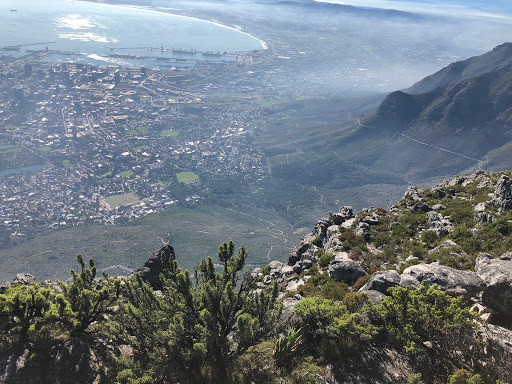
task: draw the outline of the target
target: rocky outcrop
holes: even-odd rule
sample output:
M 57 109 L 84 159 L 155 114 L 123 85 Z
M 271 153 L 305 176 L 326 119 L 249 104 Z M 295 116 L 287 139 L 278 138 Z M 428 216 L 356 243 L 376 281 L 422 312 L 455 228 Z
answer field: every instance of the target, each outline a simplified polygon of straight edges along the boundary
M 453 230 L 453 224 L 448 219 L 444 218 L 441 214 L 437 212 L 432 210 L 427 212 L 427 230 L 431 230 L 436 232 L 438 236 L 444 236 Z
M 337 281 L 341 281 L 345 282 L 350 285 L 354 283 L 358 278 L 366 275 L 365 271 L 360 264 L 350 259 L 338 259 L 340 258 L 334 260 L 330 263 L 328 268 L 329 276 L 333 278 Z
M 164 245 L 160 250 L 152 254 L 144 264 L 141 268 L 136 269 L 134 272 L 140 274 L 143 280 L 152 286 L 156 290 L 160 290 L 161 288 L 160 276 L 163 270 L 163 267 L 171 262 L 176 259 L 174 250 L 171 245 Z
M 401 280 L 400 276 L 397 271 L 393 270 L 388 271 L 378 272 L 373 275 L 363 287 L 359 290 L 360 292 L 377 291 L 386 295 L 388 288 L 399 285 Z
M 423 280 L 429 285 L 437 284 L 439 289 L 456 296 L 463 296 L 468 300 L 476 295 L 484 289 L 484 282 L 473 272 L 459 270 L 441 265 L 437 262 L 430 264 L 420 264 L 406 268 L 403 273 L 400 280 L 400 285 L 404 287 L 409 287 L 417 290 Z
M 25 273 L 19 273 L 21 274 L 17 274 L 13 281 L 13 284 L 20 284 L 27 285 L 35 282 L 35 278 L 33 275 Z
M 508 318 L 512 318 L 512 252 L 509 252 L 496 259 L 488 254 L 481 254 L 477 257 L 475 270 L 477 276 L 485 282 L 486 286 L 482 296 L 482 300 L 484 304 L 492 309 L 500 315 Z
M 512 207 L 512 183 L 509 177 L 503 174 L 498 181 L 495 188 L 495 196 L 493 200 L 494 205 L 498 207 L 502 210 L 511 209 Z
M 330 217 L 331 221 L 334 225 L 340 225 L 346 221 L 354 217 L 353 210 L 351 206 L 343 206 L 339 208 L 339 212 L 337 213 L 330 213 Z

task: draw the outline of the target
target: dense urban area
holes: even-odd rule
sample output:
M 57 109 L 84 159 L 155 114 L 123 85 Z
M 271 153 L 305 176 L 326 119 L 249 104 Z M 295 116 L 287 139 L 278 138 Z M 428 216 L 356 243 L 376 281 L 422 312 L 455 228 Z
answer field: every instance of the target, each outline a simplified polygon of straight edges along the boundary
M 112 66 L 94 66 L 72 63 L 51 64 L 40 59 L 53 53 L 49 51 L 38 51 L 22 58 L 2 57 L 0 73 L 0 123 L 3 127 L 0 133 L 0 217 L 2 225 L 14 236 L 24 237 L 23 228 L 50 228 L 72 226 L 91 222 L 110 224 L 120 223 L 139 216 L 160 211 L 175 204 L 192 204 L 208 196 L 208 186 L 199 187 L 200 182 L 216 176 L 235 176 L 243 182 L 256 183 L 266 176 L 269 168 L 257 148 L 250 145 L 251 137 L 267 120 L 263 114 L 264 102 L 254 96 L 255 89 L 233 76 L 229 82 L 219 81 L 212 66 L 222 67 L 220 73 L 225 72 L 225 66 L 242 66 L 253 59 L 248 53 L 240 54 L 237 63 L 203 64 L 203 72 L 167 71 L 145 68 L 120 68 Z M 231 91 L 236 87 L 241 97 L 235 102 L 225 102 L 222 92 Z M 267 52 L 255 51 L 254 56 L 265 56 Z

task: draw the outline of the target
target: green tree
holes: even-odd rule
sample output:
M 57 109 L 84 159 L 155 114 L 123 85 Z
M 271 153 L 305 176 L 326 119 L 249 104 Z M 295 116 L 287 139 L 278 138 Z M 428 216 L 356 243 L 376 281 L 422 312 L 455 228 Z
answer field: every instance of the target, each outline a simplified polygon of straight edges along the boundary
M 161 278 L 162 292 L 158 295 L 138 276 L 134 276 L 127 285 L 127 302 L 123 307 L 122 316 L 128 317 L 124 320 L 126 335 L 123 339 L 134 347 L 134 358 L 131 364 L 127 364 L 118 379 L 126 383 L 135 383 L 143 377 L 150 378 L 156 382 L 228 382 L 233 362 L 250 347 L 272 332 L 279 318 L 280 306 L 276 304 L 278 292 L 277 285 L 258 293 L 253 293 L 254 284 L 249 272 L 240 277 L 248 254 L 243 245 L 237 254 L 232 241 L 219 246 L 218 258 L 222 266 L 222 272 L 217 272 L 212 258 L 203 259 L 195 269 L 196 286 L 193 286 L 189 272 L 181 270 L 176 259 L 163 260 L 163 272 Z

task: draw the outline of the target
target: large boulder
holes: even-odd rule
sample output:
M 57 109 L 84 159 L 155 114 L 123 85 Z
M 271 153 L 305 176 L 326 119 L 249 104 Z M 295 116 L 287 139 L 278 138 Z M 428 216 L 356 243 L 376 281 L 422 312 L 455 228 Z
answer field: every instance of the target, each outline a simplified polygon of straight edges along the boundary
M 366 274 L 365 270 L 356 262 L 350 259 L 334 259 L 329 265 L 328 272 L 329 270 L 329 276 L 333 278 L 337 281 L 343 281 L 351 285 L 360 277 L 365 276 Z
M 19 284 L 28 285 L 35 282 L 35 278 L 33 275 L 25 273 L 19 273 L 21 274 L 17 274 L 13 281 L 13 284 Z
M 316 224 L 313 233 L 314 236 L 317 237 L 326 238 L 327 228 L 331 226 L 332 224 L 331 220 L 328 218 L 323 218 L 316 222 Z
M 503 175 L 498 181 L 495 188 L 495 196 L 493 200 L 494 205 L 501 208 L 501 210 L 510 209 L 512 208 L 512 183 L 509 177 Z
M 419 264 L 406 268 L 401 276 L 400 283 L 401 287 L 410 287 L 417 290 L 423 280 L 429 285 L 437 284 L 439 289 L 445 291 L 450 294 L 456 296 L 462 296 L 466 299 L 476 296 L 484 287 L 484 283 L 473 271 L 464 271 L 441 265 L 437 262 L 430 264 Z
M 151 255 L 141 268 L 136 269 L 134 272 L 140 274 L 143 280 L 152 286 L 156 290 L 161 290 L 162 288 L 160 276 L 163 271 L 165 265 L 169 265 L 175 258 L 175 253 L 173 247 L 170 245 L 164 245 L 156 252 Z
M 333 225 L 340 225 L 347 220 L 348 220 L 354 217 L 353 210 L 351 206 L 343 206 L 339 208 L 339 212 L 337 213 L 330 213 L 330 219 Z
M 270 274 L 269 274 L 272 278 L 285 277 L 293 273 L 293 267 L 278 261 L 274 260 L 269 264 Z
M 436 232 L 440 236 L 444 236 L 453 230 L 453 224 L 449 220 L 445 219 L 442 215 L 437 212 L 433 211 L 429 211 L 427 214 L 427 230 L 431 230 Z
M 477 259 L 475 269 L 476 275 L 484 281 L 486 286 L 482 296 L 482 300 L 484 304 L 503 316 L 510 318 L 512 317 L 512 252 L 508 252 L 499 258 L 494 258 L 488 254 L 480 254 Z
M 388 270 L 390 271 L 377 272 L 373 274 L 373 275 L 363 287 L 359 290 L 360 292 L 377 291 L 386 295 L 388 288 L 401 284 L 400 283 L 401 278 L 397 271 L 393 270 Z

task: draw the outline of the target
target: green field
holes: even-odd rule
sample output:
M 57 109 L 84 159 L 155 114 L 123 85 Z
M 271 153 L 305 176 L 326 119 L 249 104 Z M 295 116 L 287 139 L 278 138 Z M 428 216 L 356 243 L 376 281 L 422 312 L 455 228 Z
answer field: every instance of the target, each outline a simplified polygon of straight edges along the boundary
M 128 130 L 124 131 L 126 133 L 124 134 L 136 136 L 140 134 L 139 133 L 137 130 Z
M 109 205 L 111 209 L 114 209 L 120 206 L 122 206 L 131 204 L 139 202 L 140 200 L 136 194 L 134 193 L 136 192 L 130 192 L 130 193 L 114 195 L 108 197 L 103 200 Z
M 200 206 L 193 209 L 181 208 L 172 208 L 161 213 L 149 215 L 135 220 L 126 226 L 106 226 L 101 224 L 48 231 L 30 241 L 12 248 L 0 250 L 0 281 L 11 281 L 17 273 L 25 272 L 35 275 L 38 281 L 49 279 L 66 279 L 70 277 L 69 270 L 79 268 L 75 258 L 78 253 L 83 254 L 85 259 L 94 258 L 98 266 L 99 276 L 104 268 L 120 265 L 131 269 L 139 267 L 146 261 L 150 254 L 158 250 L 162 245 L 162 239 L 173 244 L 180 265 L 192 271 L 202 257 L 217 256 L 218 246 L 224 241 L 233 240 L 237 247 L 244 243 L 249 253 L 247 268 L 264 265 L 270 260 L 286 261 L 289 252 L 299 244 L 299 239 L 305 232 L 294 232 L 290 225 L 278 216 L 272 210 L 247 207 L 239 207 L 232 210 L 217 206 Z M 110 196 L 107 200 L 114 198 L 120 197 Z
M 133 174 L 133 172 L 129 170 L 121 172 L 120 171 L 119 175 L 124 178 L 127 178 L 132 176 Z
M 134 152 L 138 152 L 144 150 L 148 150 L 151 148 L 147 145 L 144 145 L 140 146 L 133 147 L 130 149 Z
M 41 146 L 43 147 L 39 147 L 38 150 L 44 153 L 50 152 L 52 149 L 51 147 L 47 146 Z
M 62 160 L 62 166 L 67 167 L 68 167 L 72 166 L 72 162 L 71 164 L 70 160 Z
M 160 134 L 161 137 L 175 137 L 179 135 L 179 133 L 178 131 L 166 130 L 162 130 Z
M 188 184 L 199 179 L 199 176 L 193 172 L 178 172 L 176 175 L 179 182 L 183 183 Z
M 19 125 L 7 124 L 9 125 L 5 125 L 3 128 L 11 130 L 24 129 L 28 128 L 27 127 L 26 125 Z
M 147 135 L 149 131 L 151 128 L 152 127 L 140 126 L 136 128 L 136 132 L 137 131 L 142 134 L 145 135 Z

